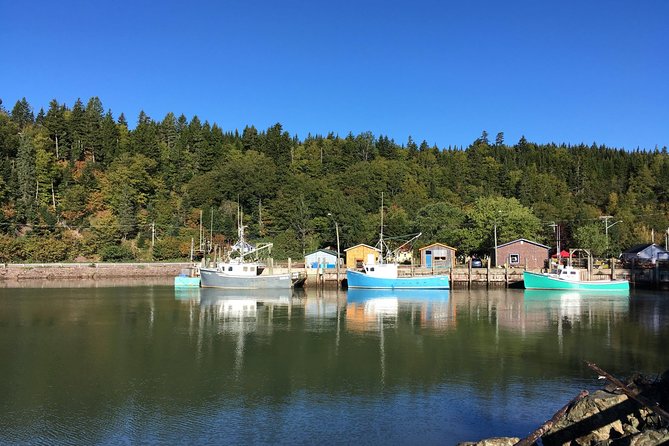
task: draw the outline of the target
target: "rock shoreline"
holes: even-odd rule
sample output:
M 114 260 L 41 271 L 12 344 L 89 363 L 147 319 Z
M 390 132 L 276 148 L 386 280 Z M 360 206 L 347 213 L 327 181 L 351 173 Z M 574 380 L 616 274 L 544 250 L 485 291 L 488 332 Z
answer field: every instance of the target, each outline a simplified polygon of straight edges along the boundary
M 549 446 L 596 446 L 615 445 L 644 446 L 669 445 L 669 422 L 649 408 L 630 398 L 613 385 L 608 385 L 602 389 L 596 391 L 575 402 L 536 443 L 525 443 Z M 642 376 L 637 375 L 629 379 L 625 386 L 636 394 L 650 400 L 660 408 L 665 409 L 669 408 L 669 369 L 657 380 L 650 380 Z M 509 446 L 519 444 L 522 439 L 515 437 L 495 437 L 473 442 L 461 442 L 458 446 Z

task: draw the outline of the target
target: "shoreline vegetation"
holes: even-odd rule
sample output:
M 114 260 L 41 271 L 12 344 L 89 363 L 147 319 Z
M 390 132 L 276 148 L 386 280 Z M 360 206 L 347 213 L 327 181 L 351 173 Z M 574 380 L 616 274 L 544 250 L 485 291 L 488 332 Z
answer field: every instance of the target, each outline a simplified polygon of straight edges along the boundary
M 664 146 L 649 151 L 620 149 L 594 144 L 535 143 L 522 137 L 516 142 L 506 142 L 503 131 L 491 136 L 484 130 L 469 146 L 439 146 L 423 141 L 398 141 L 368 132 L 355 134 L 291 135 L 278 123 L 264 130 L 251 126 L 225 130 L 215 124 L 171 112 L 158 121 L 141 112 L 134 126 L 121 114 L 106 110 L 98 97 L 68 105 L 53 99 L 46 108 L 34 109 L 24 97 L 10 108 L 0 107 L 0 262 L 129 261 L 163 261 L 188 258 L 193 244 L 196 258 L 231 245 L 240 213 L 251 243 L 272 242 L 275 259 L 299 258 L 319 248 L 336 246 L 338 238 L 343 248 L 377 240 L 381 194 L 385 197 L 384 233 L 387 240 L 421 232 L 420 244 L 443 243 L 456 249 L 459 257 L 487 256 L 496 245 L 523 238 L 552 246 L 587 248 L 595 258 L 609 258 L 632 246 L 664 239 L 669 223 L 669 154 Z

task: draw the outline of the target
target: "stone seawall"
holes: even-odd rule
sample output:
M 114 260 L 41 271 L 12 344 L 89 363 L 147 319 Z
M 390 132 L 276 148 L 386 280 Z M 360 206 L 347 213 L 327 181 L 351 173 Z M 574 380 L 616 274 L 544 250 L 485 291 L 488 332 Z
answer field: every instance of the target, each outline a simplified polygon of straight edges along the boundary
M 191 265 L 190 263 L 57 263 L 53 264 L 0 264 L 0 281 L 31 280 L 47 279 L 51 280 L 64 279 L 86 279 L 119 278 L 164 277 L 172 277 L 177 275 L 185 268 Z

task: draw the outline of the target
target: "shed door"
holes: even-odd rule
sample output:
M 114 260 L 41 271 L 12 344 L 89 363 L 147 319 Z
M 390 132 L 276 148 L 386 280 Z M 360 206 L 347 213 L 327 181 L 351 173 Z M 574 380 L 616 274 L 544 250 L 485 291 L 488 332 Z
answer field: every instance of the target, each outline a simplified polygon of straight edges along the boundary
M 430 250 L 426 250 L 425 254 L 426 262 L 426 267 L 431 268 L 432 266 L 432 251 Z

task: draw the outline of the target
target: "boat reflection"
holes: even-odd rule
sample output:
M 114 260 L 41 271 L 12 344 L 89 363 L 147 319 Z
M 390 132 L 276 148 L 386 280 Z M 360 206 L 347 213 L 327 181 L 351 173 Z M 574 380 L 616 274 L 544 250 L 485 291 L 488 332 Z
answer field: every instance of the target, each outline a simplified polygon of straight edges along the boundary
M 243 289 L 237 290 L 232 290 L 212 288 L 200 288 L 200 306 L 213 306 L 221 308 L 234 304 L 238 305 L 247 302 L 254 302 L 258 305 L 269 304 L 287 305 L 291 303 L 291 299 L 294 297 L 293 290 L 287 289 L 265 289 L 247 290 Z
M 185 289 L 175 289 L 175 299 L 191 306 L 191 317 L 198 313 L 197 324 L 201 327 L 205 325 L 216 325 L 219 332 L 251 332 L 256 330 L 255 321 L 260 318 L 267 319 L 268 323 L 264 326 L 270 326 L 274 317 L 286 313 L 290 316 L 292 307 L 296 303 L 300 304 L 304 294 L 303 290 L 278 289 L 258 290 L 233 290 L 214 288 L 201 288 Z
M 586 324 L 590 326 L 601 324 L 607 327 L 613 322 L 626 317 L 629 312 L 629 300 L 630 294 L 628 290 L 617 291 L 524 290 L 525 320 L 529 327 L 532 323 L 547 327 L 557 327 L 558 339 L 562 340 L 564 326 L 572 327 L 578 324 Z
M 606 314 L 627 313 L 629 306 L 629 290 L 615 291 L 595 291 L 549 290 L 524 290 L 525 309 L 529 314 L 534 309 L 546 311 L 557 311 L 560 316 L 575 320 L 586 314 L 590 316 Z
M 200 288 L 175 287 L 174 289 L 175 299 L 181 301 L 199 302 L 200 298 Z
M 395 326 L 400 315 L 406 313 L 413 324 L 434 328 L 441 328 L 455 324 L 454 312 L 450 303 L 448 290 L 379 290 L 349 289 L 347 293 L 346 320 L 348 331 L 376 331 L 380 329 Z
M 630 290 L 609 290 L 601 291 L 579 290 L 524 290 L 524 296 L 525 300 L 551 300 L 572 299 L 576 298 L 583 299 L 594 299 L 598 300 L 607 299 L 612 299 L 629 298 L 630 294 Z

